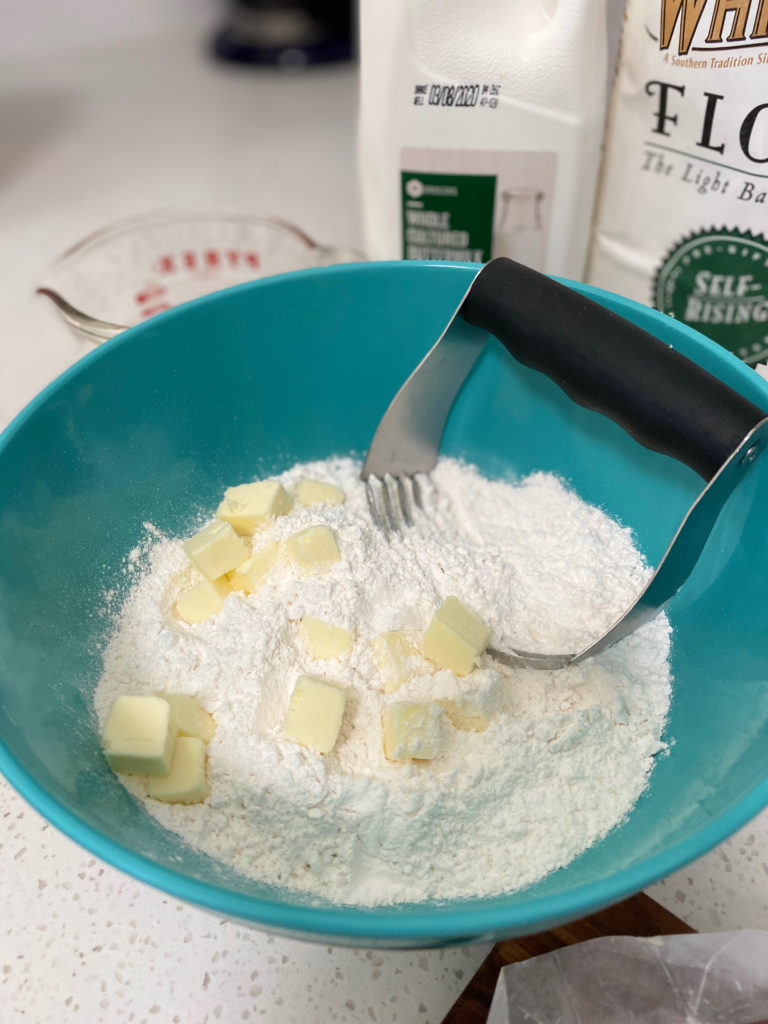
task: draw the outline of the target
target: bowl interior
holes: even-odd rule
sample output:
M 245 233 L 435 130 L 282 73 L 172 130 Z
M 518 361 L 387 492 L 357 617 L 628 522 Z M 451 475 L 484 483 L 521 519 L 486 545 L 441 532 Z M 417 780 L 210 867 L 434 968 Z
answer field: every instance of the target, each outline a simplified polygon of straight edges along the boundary
M 764 612 L 764 577 L 768 539 L 762 512 L 768 499 L 768 465 L 760 460 L 727 506 L 691 580 L 672 603 L 674 694 L 668 733 L 673 745 L 654 770 L 651 785 L 626 822 L 572 863 L 529 889 L 494 899 L 369 911 L 319 905 L 239 876 L 166 833 L 121 786 L 101 757 L 91 705 L 108 617 L 130 581 L 129 556 L 149 522 L 174 535 L 190 532 L 200 512 L 213 509 L 224 486 L 305 460 L 365 450 L 381 415 L 403 379 L 438 336 L 476 272 L 467 266 L 410 264 L 356 265 L 285 275 L 205 297 L 134 328 L 82 360 L 31 403 L 0 440 L 0 767 L 17 788 L 54 823 L 102 857 L 179 897 L 287 933 L 364 944 L 418 945 L 530 932 L 595 909 L 649 883 L 707 849 L 768 803 L 768 653 Z M 443 451 L 475 461 L 489 476 L 519 476 L 540 468 L 560 473 L 583 496 L 631 526 L 650 561 L 657 561 L 702 483 L 688 468 L 641 448 L 612 423 L 571 403 L 553 383 L 517 364 L 492 340 L 458 398 L 444 438 Z M 667 340 L 767 409 L 768 386 L 723 350 L 662 315 L 594 290 L 584 289 Z

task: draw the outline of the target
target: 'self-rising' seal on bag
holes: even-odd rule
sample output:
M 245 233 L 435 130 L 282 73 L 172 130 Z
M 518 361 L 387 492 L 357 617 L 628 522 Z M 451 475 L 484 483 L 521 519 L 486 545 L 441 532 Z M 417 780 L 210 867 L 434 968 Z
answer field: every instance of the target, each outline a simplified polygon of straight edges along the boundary
M 611 110 L 588 278 L 589 282 L 649 304 L 701 331 L 753 365 L 768 358 L 768 0 L 629 0 Z

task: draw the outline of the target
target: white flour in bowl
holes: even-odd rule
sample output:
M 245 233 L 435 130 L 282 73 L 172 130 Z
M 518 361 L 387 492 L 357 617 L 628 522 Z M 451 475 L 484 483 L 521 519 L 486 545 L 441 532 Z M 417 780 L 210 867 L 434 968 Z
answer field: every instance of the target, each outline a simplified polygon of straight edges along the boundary
M 661 737 L 670 700 L 670 628 L 664 614 L 587 663 L 557 672 L 505 668 L 484 657 L 481 666 L 462 680 L 424 661 L 401 689 L 387 695 L 379 687 L 370 641 L 385 629 L 424 630 L 441 600 L 454 594 L 492 626 L 491 645 L 552 652 L 576 649 L 601 632 L 633 601 L 650 574 L 626 529 L 578 498 L 553 476 L 538 473 L 517 484 L 487 480 L 473 467 L 444 458 L 431 475 L 436 488 L 427 495 L 428 515 L 389 544 L 372 524 L 355 460 L 338 458 L 296 467 L 278 477 L 289 490 L 301 475 L 333 482 L 347 491 L 345 505 L 296 507 L 257 535 L 257 546 L 321 522 L 334 529 L 342 558 L 326 574 L 302 578 L 288 562 L 279 563 L 261 589 L 252 595 L 232 594 L 216 617 L 193 627 L 180 622 L 172 612 L 174 597 L 195 578 L 178 539 L 163 538 L 150 528 L 144 550 L 131 556 L 144 564 L 118 614 L 108 641 L 94 704 L 102 727 L 112 700 L 121 693 L 185 692 L 192 694 L 216 717 L 217 731 L 208 748 L 211 795 L 204 803 L 187 807 L 146 800 L 147 811 L 189 843 L 248 876 L 342 903 L 375 904 L 488 895 L 523 887 L 566 864 L 623 820 L 648 782 L 654 756 L 666 746 Z M 498 705 L 485 732 L 459 731 L 443 716 L 443 752 L 432 762 L 394 763 L 382 751 L 381 712 L 386 701 L 451 697 L 469 688 L 482 688 Z M 302 672 L 323 677 L 347 689 L 347 704 L 339 740 L 331 753 L 322 755 L 282 738 L 281 727 L 293 686 Z M 297 626 L 306 614 L 346 628 L 357 638 L 351 654 L 336 661 L 313 661 Z M 143 780 L 120 776 L 130 791 L 145 799 Z

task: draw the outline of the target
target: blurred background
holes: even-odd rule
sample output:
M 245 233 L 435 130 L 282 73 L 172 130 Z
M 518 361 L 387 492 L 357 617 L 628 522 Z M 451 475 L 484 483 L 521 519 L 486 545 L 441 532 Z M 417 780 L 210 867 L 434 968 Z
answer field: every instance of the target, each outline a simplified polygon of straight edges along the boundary
M 25 337 L 7 370 L 14 382 L 0 394 L 0 418 L 5 422 L 43 385 L 84 351 L 70 336 L 53 305 L 34 293 L 58 256 L 81 239 L 116 220 L 171 206 L 224 205 L 270 214 L 295 225 L 316 241 L 346 247 L 360 246 L 360 222 L 354 172 L 354 129 L 357 85 L 350 1 L 293 3 L 276 0 L 117 0 L 108 4 L 79 0 L 65 4 L 47 0 L 31 5 L 4 4 L 0 57 L 0 218 L 4 238 L 0 255 L 0 330 L 4 336 Z

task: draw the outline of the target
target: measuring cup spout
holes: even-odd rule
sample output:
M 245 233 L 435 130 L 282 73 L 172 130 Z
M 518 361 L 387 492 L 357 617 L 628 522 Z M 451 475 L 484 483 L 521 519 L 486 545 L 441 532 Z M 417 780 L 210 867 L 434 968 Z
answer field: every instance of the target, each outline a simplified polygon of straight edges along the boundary
M 64 319 L 77 335 L 92 343 L 98 343 L 110 339 L 127 328 L 123 325 L 116 324 L 92 317 L 73 306 L 70 302 L 52 288 L 45 286 L 41 286 L 36 289 L 36 293 L 47 297 L 54 303 Z

